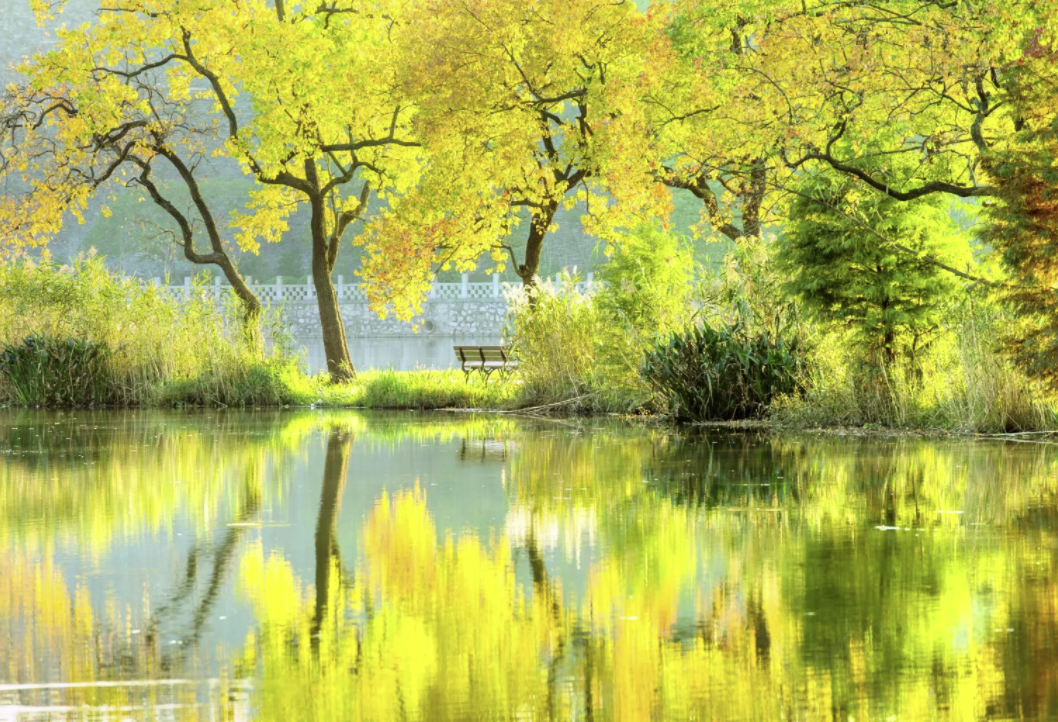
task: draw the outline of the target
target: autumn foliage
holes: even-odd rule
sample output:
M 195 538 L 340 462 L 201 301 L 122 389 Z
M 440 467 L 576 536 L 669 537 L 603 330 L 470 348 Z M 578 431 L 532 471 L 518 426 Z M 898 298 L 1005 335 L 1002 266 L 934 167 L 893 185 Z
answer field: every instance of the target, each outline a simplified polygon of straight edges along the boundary
M 427 0 L 244 0 L 236 4 L 196 0 L 101 0 L 93 20 L 78 27 L 60 27 L 63 0 L 33 0 L 39 20 L 56 28 L 57 43 L 19 65 L 20 80 L 6 90 L 0 112 L 0 241 L 5 254 L 44 245 L 68 222 L 126 187 L 166 210 L 169 235 L 189 261 L 219 268 L 237 290 L 249 325 L 257 323 L 261 306 L 229 255 L 234 247 L 259 254 L 273 243 L 300 244 L 311 263 L 329 372 L 336 381 L 353 375 L 332 273 L 338 256 L 350 241 L 363 247 L 362 285 L 377 313 L 414 318 L 440 270 L 512 272 L 528 286 L 535 285 L 544 252 L 565 208 L 608 256 L 619 249 L 628 230 L 650 223 L 668 224 L 674 193 L 691 194 L 701 205 L 700 233 L 753 243 L 787 221 L 782 200 L 808 174 L 828 171 L 846 177 L 862 192 L 904 203 L 933 199 L 999 199 L 990 238 L 1009 268 L 1014 312 L 1042 330 L 1052 317 L 1050 254 L 1051 127 L 1058 0 L 1023 2 L 900 0 L 882 3 L 829 0 L 750 0 L 732 5 L 702 0 L 642 3 L 601 0 Z M 253 185 L 245 211 L 223 218 L 200 180 L 212 163 L 240 170 Z M 1018 353 L 1022 360 L 1051 353 L 1032 330 Z M 288 218 L 300 209 L 310 216 L 308 238 L 295 239 Z M 1027 362 L 1035 375 L 1047 376 L 1048 361 Z

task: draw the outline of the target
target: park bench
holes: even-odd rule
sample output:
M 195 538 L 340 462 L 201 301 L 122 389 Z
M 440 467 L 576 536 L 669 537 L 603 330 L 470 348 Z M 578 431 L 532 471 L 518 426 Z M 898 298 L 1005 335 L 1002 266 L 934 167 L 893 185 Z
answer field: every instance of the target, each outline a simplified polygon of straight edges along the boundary
M 499 371 L 503 374 L 511 372 L 517 368 L 517 362 L 510 359 L 508 346 L 454 346 L 454 351 L 461 364 L 461 369 L 469 380 L 471 373 L 475 371 L 481 372 L 487 379 L 494 371 Z

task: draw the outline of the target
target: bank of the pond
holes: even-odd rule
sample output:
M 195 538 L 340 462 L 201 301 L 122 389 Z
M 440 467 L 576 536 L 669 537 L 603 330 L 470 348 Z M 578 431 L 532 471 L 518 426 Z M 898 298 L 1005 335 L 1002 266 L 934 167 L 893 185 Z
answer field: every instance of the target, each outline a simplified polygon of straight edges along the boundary
M 486 378 L 474 373 L 468 377 L 458 370 L 421 370 L 411 371 L 371 370 L 359 372 L 353 382 L 333 385 L 326 374 L 308 375 L 295 366 L 283 365 L 265 372 L 248 373 L 243 383 L 218 383 L 209 379 L 165 385 L 160 391 L 155 405 L 164 407 L 271 406 L 292 406 L 343 409 L 438 411 L 442 410 L 524 414 L 557 418 L 596 417 L 618 417 L 641 424 L 777 434 L 804 434 L 843 437 L 897 437 L 1002 439 L 1016 441 L 1053 441 L 1058 435 L 1058 424 L 1053 423 L 1053 414 L 1038 413 L 1030 428 L 1020 428 L 1013 417 L 1000 414 L 993 423 L 974 426 L 968 418 L 936 414 L 902 418 L 899 422 L 851 424 L 836 420 L 830 422 L 787 414 L 788 405 L 762 419 L 684 423 L 659 411 L 657 404 L 634 405 L 615 403 L 621 391 L 600 391 L 546 402 L 526 389 L 519 375 Z
M 165 407 L 182 406 L 204 407 L 291 406 L 410 410 L 465 409 L 507 410 L 518 407 L 519 384 L 509 379 L 494 378 L 487 380 L 474 373 L 469 379 L 459 370 L 419 370 L 415 371 L 369 370 L 358 373 L 352 382 L 332 384 L 326 374 L 308 375 L 294 365 L 276 364 L 252 370 L 237 379 L 219 379 L 208 377 L 166 384 L 160 387 L 152 405 Z
M 370 370 L 359 372 L 351 383 L 332 384 L 326 374 L 309 375 L 297 364 L 283 360 L 252 364 L 221 374 L 207 374 L 188 380 L 162 382 L 140 396 L 140 401 L 123 407 L 143 409 L 184 408 L 263 408 L 306 407 L 344 409 L 437 411 L 446 410 L 528 414 L 561 418 L 593 416 L 621 417 L 641 423 L 675 426 L 678 422 L 648 404 L 619 413 L 605 411 L 605 404 L 592 404 L 582 396 L 544 403 L 526 391 L 518 375 L 486 378 L 476 373 L 468 377 L 458 370 L 418 370 L 414 371 Z M 776 433 L 801 433 L 856 437 L 904 436 L 1028 440 L 1046 440 L 1058 435 L 1058 425 L 1045 425 L 1027 429 L 980 429 L 960 425 L 959 419 L 934 418 L 895 424 L 802 423 L 782 414 L 758 420 L 696 422 L 685 427 Z M 22 403 L 0 383 L 0 407 L 45 407 L 39 402 Z
M 33 395 L 17 394 L 0 374 L 0 407 L 73 408 L 114 407 L 146 409 L 163 408 L 267 408 L 300 407 L 382 410 L 470 410 L 499 413 L 515 413 L 562 418 L 593 416 L 622 417 L 645 423 L 676 425 L 679 421 L 663 413 L 662 406 L 622 389 L 583 391 L 573 395 L 543 396 L 526 385 L 520 375 L 494 375 L 487 379 L 477 372 L 467 376 L 459 370 L 368 370 L 359 372 L 351 383 L 334 384 L 325 373 L 310 375 L 299 362 L 281 357 L 215 366 L 190 378 L 158 380 L 125 396 L 130 401 L 120 404 L 53 403 L 67 396 L 49 388 L 32 389 Z M 942 413 L 907 415 L 886 422 L 850 423 L 844 416 L 789 412 L 793 403 L 801 408 L 821 405 L 818 398 L 807 397 L 796 400 L 785 399 L 775 408 L 769 410 L 765 419 L 699 422 L 687 426 L 786 433 L 817 433 L 841 436 L 914 436 L 976 438 L 1032 439 L 1058 433 L 1055 413 L 1033 401 L 1035 412 L 1015 415 L 1008 411 L 983 415 L 977 419 Z

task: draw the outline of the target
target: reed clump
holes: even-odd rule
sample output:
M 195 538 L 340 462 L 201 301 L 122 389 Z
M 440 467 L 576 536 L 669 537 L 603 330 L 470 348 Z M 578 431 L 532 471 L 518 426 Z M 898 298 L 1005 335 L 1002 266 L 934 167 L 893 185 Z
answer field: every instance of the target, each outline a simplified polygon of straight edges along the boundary
M 248 337 L 236 319 L 234 300 L 215 300 L 199 281 L 185 296 L 175 298 L 153 286 L 112 274 L 98 257 L 84 255 L 69 265 L 23 261 L 0 264 L 0 347 L 4 352 L 0 370 L 0 402 L 37 407 L 138 406 L 186 401 L 219 405 L 274 404 L 286 401 L 284 388 L 276 379 L 295 370 L 280 333 L 272 333 L 268 351 Z
M 954 304 L 945 327 L 941 328 L 929 352 L 914 365 L 886 365 L 879 360 L 866 363 L 847 334 L 834 331 L 824 336 L 812 354 L 813 373 L 803 394 L 784 397 L 772 405 L 770 415 L 777 423 L 794 428 L 864 426 L 910 429 L 935 429 L 974 434 L 1048 431 L 1058 429 L 1058 404 L 1042 385 L 1026 377 L 995 347 L 1006 319 L 1000 310 L 988 304 Z

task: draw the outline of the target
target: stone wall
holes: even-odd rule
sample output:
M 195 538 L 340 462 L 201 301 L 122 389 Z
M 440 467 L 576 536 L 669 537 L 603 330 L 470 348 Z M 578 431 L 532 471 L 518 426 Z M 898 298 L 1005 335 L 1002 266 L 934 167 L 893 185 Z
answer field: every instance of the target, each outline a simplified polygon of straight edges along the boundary
M 393 318 L 381 319 L 363 302 L 344 301 L 340 305 L 347 335 L 353 337 L 500 337 L 506 320 L 507 308 L 505 300 L 501 299 L 436 299 L 425 302 L 422 314 L 411 322 L 403 322 Z M 290 329 L 296 338 L 312 338 L 320 335 L 320 325 L 317 306 L 314 301 L 310 303 L 300 302 L 288 303 L 284 306 Z

